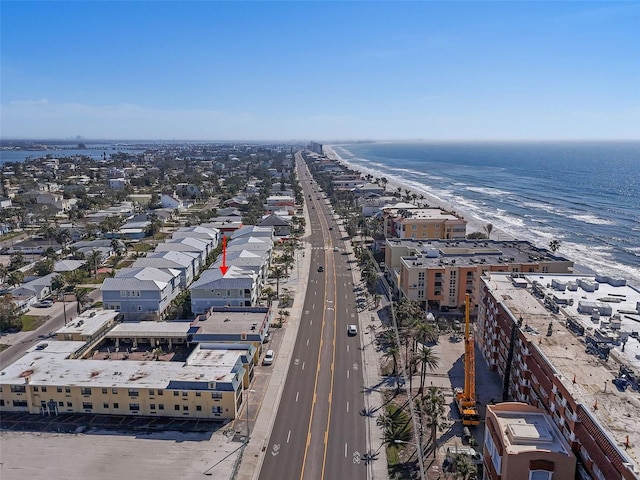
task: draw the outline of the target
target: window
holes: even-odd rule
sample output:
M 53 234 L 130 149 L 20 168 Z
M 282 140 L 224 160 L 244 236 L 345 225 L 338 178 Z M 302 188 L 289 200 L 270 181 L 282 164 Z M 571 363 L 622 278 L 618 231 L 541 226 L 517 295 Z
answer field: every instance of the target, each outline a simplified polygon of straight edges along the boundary
M 212 413 L 217 414 L 223 413 L 222 412 L 222 407 L 217 406 L 213 406 L 215 407 L 212 407 Z
M 57 387 L 56 390 L 58 393 L 62 393 L 62 387 Z
M 200 397 L 201 396 L 201 392 L 196 392 L 195 395 L 196 397 Z
M 39 387 L 38 386 L 34 386 L 33 389 L 34 392 L 38 392 L 39 391 Z
M 83 387 L 81 389 L 81 394 L 84 395 L 91 395 L 91 388 Z
M 71 402 L 67 402 L 67 408 L 71 408 L 73 407 L 73 403 Z
M 103 405 L 103 409 L 108 409 L 109 407 L 109 406 L 108 402 L 104 402 Z
M 178 391 L 174 391 L 173 394 L 174 398 L 176 396 L 179 396 L 179 392 Z
M 59 401 L 58 404 L 59 407 L 63 407 L 64 406 L 64 402 L 63 401 Z
M 164 404 L 159 404 L 158 407 L 159 410 L 164 410 Z
M 222 398 L 222 393 L 220 392 L 212 392 L 211 397 L 212 395 L 212 399 L 217 400 L 223 399 Z
M 490 432 L 487 427 L 485 430 L 485 446 L 491 458 L 492 462 L 497 474 L 500 475 L 501 473 L 501 457 L 498 453 L 498 451 Z
M 65 393 L 71 393 L 71 391 L 70 387 L 65 387 Z
M 27 401 L 25 400 L 13 400 L 13 402 L 12 402 L 14 407 L 27 407 Z
M 11 392 L 16 393 L 25 393 L 26 391 L 26 387 L 23 385 L 11 385 L 10 390 Z
M 83 402 L 82 404 L 82 408 L 86 410 L 89 409 L 93 409 L 92 402 Z
M 140 405 L 137 403 L 130 403 L 129 406 L 129 410 L 132 411 L 139 411 L 140 409 Z
M 174 409 L 175 411 L 179 411 L 180 410 L 180 406 L 178 405 L 174 405 Z
M 117 395 L 118 393 L 118 389 L 116 388 L 112 388 L 112 393 L 113 395 Z
M 157 393 L 158 396 L 162 396 L 163 394 L 163 390 L 158 390 Z
M 552 480 L 553 472 L 549 472 L 544 470 L 535 470 L 529 472 L 529 480 Z
M 0 406 L 3 406 L 1 407 L 5 406 L 5 402 L 4 399 L 0 399 Z
M 201 405 L 197 405 L 196 407 L 196 411 L 202 411 L 202 407 Z
M 155 394 L 155 390 L 153 389 L 149 389 L 149 396 L 154 396 Z
M 135 397 L 139 396 L 139 393 L 137 389 L 128 389 L 128 395 L 131 397 Z
M 188 396 L 188 392 L 186 391 L 182 391 L 182 397 L 186 397 Z
M 150 404 L 150 408 L 151 410 L 155 410 L 156 408 L 156 404 Z
M 113 404 L 113 408 L 115 409 L 119 409 L 119 403 L 115 402 Z
M 106 388 L 102 388 L 102 394 L 104 395 L 108 394 L 108 389 Z
M 184 405 L 183 407 L 183 411 L 188 411 L 189 409 L 188 405 Z

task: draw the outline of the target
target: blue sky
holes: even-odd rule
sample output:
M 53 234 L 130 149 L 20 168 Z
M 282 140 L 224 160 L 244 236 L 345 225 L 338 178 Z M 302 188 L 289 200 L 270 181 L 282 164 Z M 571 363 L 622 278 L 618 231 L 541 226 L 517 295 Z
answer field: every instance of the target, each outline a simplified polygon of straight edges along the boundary
M 1 138 L 41 138 L 226 140 L 231 139 L 264 140 L 314 139 L 320 141 L 367 139 L 502 140 L 527 139 L 640 139 L 640 2 L 427 2 L 175 2 L 153 1 L 131 2 L 37 2 L 0 1 L 1 40 L 1 118 Z

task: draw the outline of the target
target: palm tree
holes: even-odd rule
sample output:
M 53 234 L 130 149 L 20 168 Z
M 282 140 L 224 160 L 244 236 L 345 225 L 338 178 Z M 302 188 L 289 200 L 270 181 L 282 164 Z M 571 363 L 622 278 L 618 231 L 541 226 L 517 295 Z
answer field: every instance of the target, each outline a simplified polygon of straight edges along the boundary
M 8 274 L 8 270 L 6 266 L 4 264 L 0 264 L 0 283 L 4 283 L 5 280 Z
M 90 271 L 93 269 L 95 278 L 96 276 L 97 278 L 98 268 L 101 263 L 102 257 L 101 252 L 97 250 L 92 250 L 90 254 L 87 257 L 87 264 Z
M 427 347 L 423 347 L 418 354 L 418 359 L 421 364 L 420 391 L 422 395 L 424 392 L 424 384 L 426 376 L 426 372 L 427 368 L 431 371 L 435 370 L 439 366 L 440 358 L 431 348 Z
M 76 288 L 74 292 L 77 304 L 77 312 L 79 316 L 82 312 L 82 307 L 88 303 L 89 303 L 89 290 L 86 288 Z
M 271 273 L 276 279 L 276 298 L 280 297 L 279 296 L 279 284 L 280 278 L 284 275 L 285 271 L 283 267 L 281 266 L 275 266 L 271 268 Z
M 477 469 L 471 462 L 468 455 L 460 454 L 455 454 L 453 460 L 455 475 L 456 479 L 466 480 L 470 478 L 472 474 L 475 474 Z
M 276 293 L 271 287 L 267 287 L 263 289 L 262 294 L 267 300 L 267 304 L 270 306 L 272 302 L 274 297 L 276 297 Z
M 561 243 L 559 240 L 555 239 L 554 239 L 550 241 L 549 246 L 552 251 L 553 252 L 555 253 L 560 247 Z
M 487 237 L 489 240 L 494 227 L 493 226 L 491 223 L 489 223 L 484 226 L 484 229 L 487 234 Z
M 14 270 L 9 273 L 7 278 L 6 281 L 10 286 L 21 285 L 24 280 L 24 273 L 19 270 Z
M 393 363 L 392 375 L 393 374 L 394 376 L 397 372 L 397 365 L 398 355 L 400 354 L 400 350 L 397 346 L 393 345 L 393 346 L 388 347 L 383 356 L 388 359 L 391 358 Z
M 442 390 L 437 387 L 429 387 L 427 390 L 427 395 L 415 400 L 416 407 L 420 415 L 421 425 L 423 421 L 430 429 L 432 445 L 435 457 L 436 449 L 437 433 L 438 429 L 446 427 L 447 423 L 447 419 L 445 406 L 446 402 Z

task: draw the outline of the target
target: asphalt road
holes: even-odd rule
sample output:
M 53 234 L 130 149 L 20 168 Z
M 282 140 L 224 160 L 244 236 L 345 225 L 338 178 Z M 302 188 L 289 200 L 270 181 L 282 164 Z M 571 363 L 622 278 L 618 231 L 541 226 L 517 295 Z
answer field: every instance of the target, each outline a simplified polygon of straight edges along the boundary
M 46 308 L 34 308 L 38 314 L 51 316 L 45 323 L 35 330 L 28 332 L 21 332 L 15 335 L 18 340 L 8 348 L 0 353 L 0 370 L 2 370 L 22 356 L 30 348 L 35 344 L 47 337 L 65 324 L 65 308 L 67 321 L 77 317 L 77 302 L 56 302 L 52 307 Z M 101 290 L 97 288 L 89 294 L 89 298 L 95 302 L 101 298 Z M 3 343 L 1 338 L 0 343 Z
M 260 479 L 333 479 L 338 478 L 365 479 L 367 471 L 361 456 L 367 449 L 366 441 L 365 418 L 360 412 L 364 409 L 363 382 L 361 364 L 360 335 L 347 336 L 347 324 L 357 324 L 356 299 L 353 286 L 350 258 L 346 255 L 344 242 L 324 200 L 324 195 L 312 186 L 305 163 L 297 156 L 301 182 L 307 201 L 312 234 L 310 240 L 312 247 L 311 266 L 304 307 L 288 375 L 260 474 Z M 324 266 L 324 272 L 318 272 L 318 266 Z

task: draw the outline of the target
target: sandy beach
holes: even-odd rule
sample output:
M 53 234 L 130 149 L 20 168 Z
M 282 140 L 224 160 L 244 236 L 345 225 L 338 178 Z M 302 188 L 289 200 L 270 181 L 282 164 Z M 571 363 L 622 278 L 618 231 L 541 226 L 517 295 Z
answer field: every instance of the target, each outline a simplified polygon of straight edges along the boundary
M 425 203 L 430 207 L 439 208 L 450 212 L 454 212 L 458 215 L 463 217 L 467 222 L 467 235 L 474 232 L 480 232 L 485 233 L 485 228 L 486 222 L 458 208 L 455 208 L 438 198 L 428 193 L 429 186 L 425 185 L 425 190 L 418 190 L 402 182 L 395 178 L 386 177 L 388 181 L 386 185 L 386 190 L 389 195 L 393 195 L 400 187 L 404 196 L 404 191 L 407 190 L 419 196 L 424 196 L 424 200 L 419 201 Z M 338 155 L 331 147 L 324 145 L 323 148 L 327 157 L 353 170 L 360 172 L 363 177 L 369 174 L 379 177 L 379 173 L 356 166 L 347 162 Z M 491 235 L 491 239 L 502 240 L 517 240 L 512 234 L 499 229 L 494 226 Z

